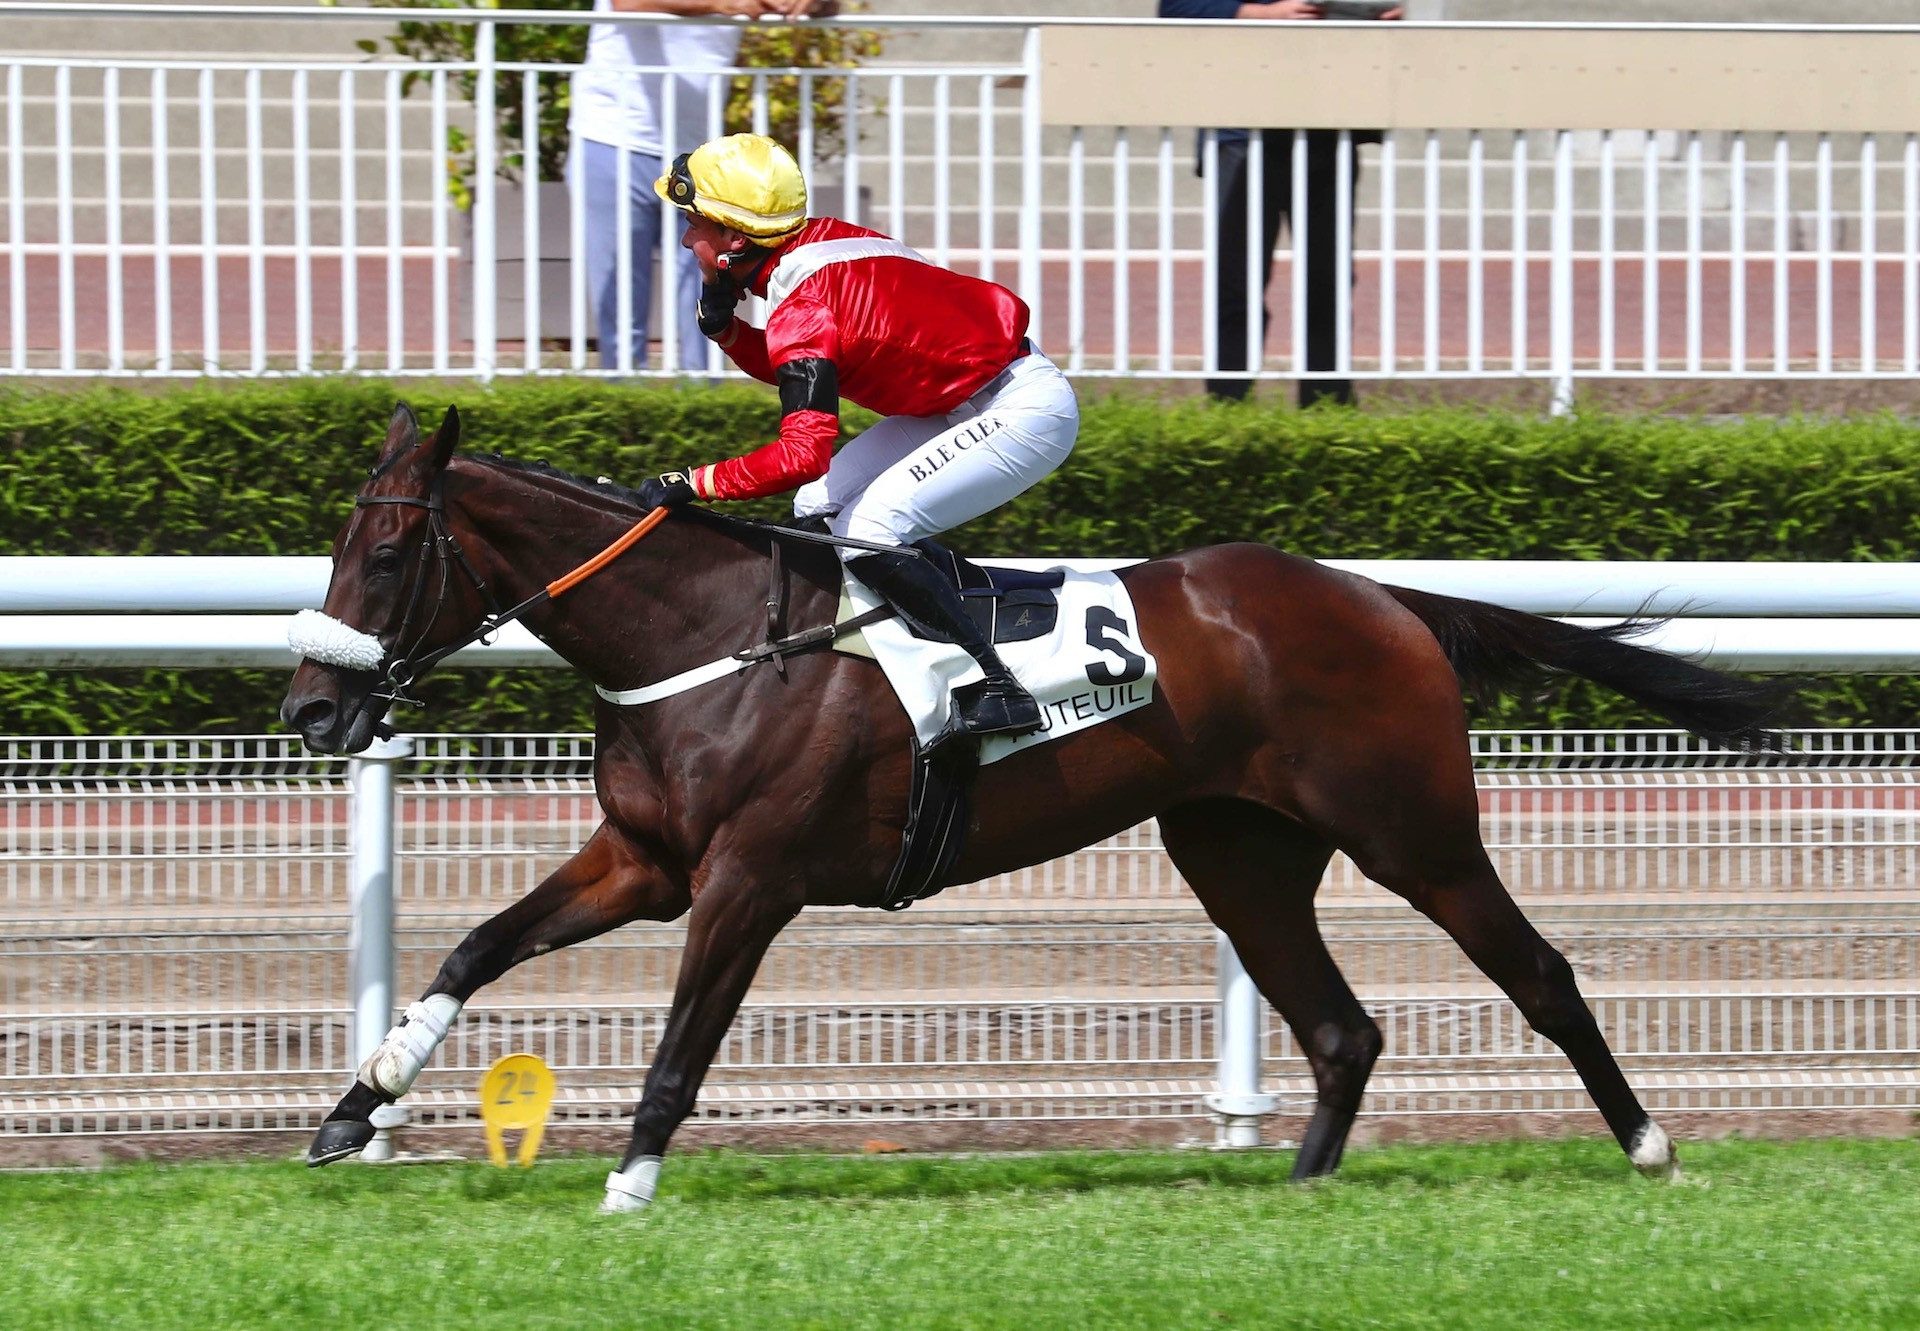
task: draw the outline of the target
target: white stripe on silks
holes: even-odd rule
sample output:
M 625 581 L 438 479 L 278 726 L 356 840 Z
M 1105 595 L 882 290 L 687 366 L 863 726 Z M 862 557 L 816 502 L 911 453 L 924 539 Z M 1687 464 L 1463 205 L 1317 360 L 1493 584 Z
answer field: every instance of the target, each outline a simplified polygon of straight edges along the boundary
M 769 316 L 800 284 L 823 268 L 832 264 L 882 257 L 903 258 L 922 263 L 931 263 L 924 255 L 899 241 L 883 236 L 862 236 L 815 242 L 796 247 L 783 254 L 769 281 L 766 302 Z
M 295 654 L 317 662 L 365 671 L 376 670 L 385 657 L 385 650 L 376 637 L 361 632 L 318 610 L 308 609 L 296 613 L 288 627 L 288 644 Z

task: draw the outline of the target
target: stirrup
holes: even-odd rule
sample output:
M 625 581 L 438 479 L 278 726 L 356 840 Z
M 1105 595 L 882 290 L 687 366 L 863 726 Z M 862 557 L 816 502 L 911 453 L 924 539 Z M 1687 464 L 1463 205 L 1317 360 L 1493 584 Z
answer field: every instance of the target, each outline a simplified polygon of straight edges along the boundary
M 956 688 L 953 692 L 955 728 L 969 735 L 982 736 L 995 734 L 1018 735 L 1030 733 L 1041 728 L 1041 710 L 1032 695 L 1010 676 L 1004 679 L 989 678 Z

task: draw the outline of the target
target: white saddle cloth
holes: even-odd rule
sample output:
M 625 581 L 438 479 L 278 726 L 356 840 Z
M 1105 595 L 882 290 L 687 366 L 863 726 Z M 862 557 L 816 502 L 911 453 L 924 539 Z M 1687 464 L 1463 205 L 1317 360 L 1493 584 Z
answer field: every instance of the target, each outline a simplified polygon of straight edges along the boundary
M 1146 705 L 1153 696 L 1157 664 L 1141 643 L 1131 598 L 1115 573 L 1067 571 L 1057 594 L 1059 609 L 1053 633 L 1033 640 L 997 645 L 1002 659 L 1042 707 L 1042 729 L 1022 737 L 990 736 L 981 744 L 980 762 L 984 765 L 1030 747 L 1076 733 Z M 840 641 L 836 650 L 875 658 L 914 724 L 918 741 L 925 747 L 948 725 L 953 687 L 981 679 L 980 667 L 957 645 L 918 639 L 897 616 L 865 627 L 860 634 Z M 841 621 L 885 603 L 850 574 L 844 578 Z

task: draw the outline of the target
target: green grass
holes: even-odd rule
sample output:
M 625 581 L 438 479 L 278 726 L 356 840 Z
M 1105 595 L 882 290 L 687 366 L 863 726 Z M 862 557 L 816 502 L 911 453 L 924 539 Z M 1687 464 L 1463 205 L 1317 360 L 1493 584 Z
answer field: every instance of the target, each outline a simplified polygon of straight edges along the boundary
M 998 1328 L 1353 1327 L 1920 1327 L 1920 1142 L 1878 1141 L 1770 1144 L 1735 1141 L 1686 1147 L 1687 1185 L 1653 1185 L 1635 1177 L 1609 1143 L 1572 1142 L 1356 1151 L 1336 1182 L 1288 1187 L 1285 1154 L 1093 1153 L 983 1159 L 685 1156 L 670 1160 L 655 1207 L 640 1216 L 595 1216 L 606 1160 L 562 1159 L 523 1173 L 469 1165 L 305 1170 L 296 1165 L 123 1167 L 101 1172 L 0 1176 L 0 1325 L 13 1328 L 482 1327 Z

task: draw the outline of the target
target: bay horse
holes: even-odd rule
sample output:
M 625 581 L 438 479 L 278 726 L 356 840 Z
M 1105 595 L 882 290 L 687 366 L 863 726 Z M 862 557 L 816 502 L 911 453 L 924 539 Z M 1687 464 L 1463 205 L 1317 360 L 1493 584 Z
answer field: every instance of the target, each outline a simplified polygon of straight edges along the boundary
M 1383 1039 L 1330 956 L 1315 919 L 1314 896 L 1335 850 L 1440 926 L 1569 1059 L 1621 1148 L 1644 1174 L 1673 1176 L 1676 1152 L 1625 1080 L 1562 955 L 1533 928 L 1504 887 L 1482 844 L 1462 688 L 1498 691 L 1563 673 L 1597 680 L 1709 740 L 1744 746 L 1769 743 L 1774 691 L 1623 640 L 1632 627 L 1592 630 L 1486 604 L 1383 585 L 1254 543 L 1193 549 L 1121 571 L 1159 675 L 1152 703 L 1104 724 L 1017 752 L 979 771 L 964 848 L 941 882 L 959 884 L 1050 860 L 1156 817 L 1170 858 L 1296 1037 L 1316 1078 L 1316 1106 L 1292 1172 L 1300 1180 L 1336 1169 Z M 597 702 L 595 788 L 605 819 L 570 861 L 460 942 L 383 1048 L 406 1066 L 362 1073 L 315 1135 L 310 1164 L 355 1155 L 372 1136 L 371 1112 L 403 1092 L 470 995 L 521 962 L 638 920 L 688 919 L 670 1017 L 648 1070 L 622 1172 L 656 1164 L 693 1102 L 769 944 L 806 905 L 877 905 L 903 840 L 913 728 L 872 661 L 821 650 L 788 659 L 783 673 L 763 663 L 641 708 Z M 392 418 L 379 463 L 337 539 L 324 611 L 371 652 L 355 665 L 303 660 L 281 712 L 316 753 L 359 752 L 371 742 L 399 682 L 484 627 L 501 602 L 534 601 L 523 622 L 580 673 L 610 691 L 651 683 L 750 646 L 762 637 L 775 530 L 692 508 L 672 509 L 644 541 L 557 600 L 542 599 L 543 582 L 586 561 L 643 516 L 627 490 L 538 466 L 457 453 L 457 412 L 425 439 L 404 404 Z M 788 547 L 784 571 L 794 626 L 830 625 L 839 606 L 840 563 L 830 549 Z

